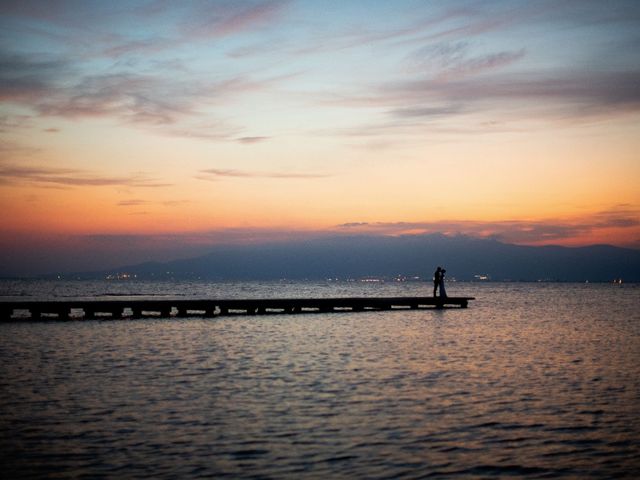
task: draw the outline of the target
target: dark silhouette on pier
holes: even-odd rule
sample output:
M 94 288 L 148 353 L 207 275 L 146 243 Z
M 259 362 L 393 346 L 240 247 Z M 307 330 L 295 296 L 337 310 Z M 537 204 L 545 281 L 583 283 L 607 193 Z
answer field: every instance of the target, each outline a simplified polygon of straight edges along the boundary
M 440 266 L 439 265 L 433 275 L 433 297 L 437 296 L 438 287 L 439 289 L 441 282 L 441 270 L 442 270 Z
M 437 293 L 439 292 L 440 298 L 447 298 L 446 290 L 444 284 L 444 279 L 446 270 L 439 266 L 434 273 L 433 280 L 434 285 L 433 292 L 433 298 L 437 297 Z
M 443 299 L 447 298 L 447 296 L 445 286 L 445 277 L 446 271 L 443 267 L 440 272 L 439 288 L 440 298 Z

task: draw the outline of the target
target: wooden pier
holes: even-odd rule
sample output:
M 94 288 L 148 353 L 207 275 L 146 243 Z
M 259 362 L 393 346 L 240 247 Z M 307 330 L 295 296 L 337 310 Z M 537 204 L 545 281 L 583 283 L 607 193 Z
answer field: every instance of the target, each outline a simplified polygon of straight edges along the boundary
M 0 302 L 0 321 L 30 320 L 133 319 L 148 318 L 190 317 L 194 316 L 209 317 L 228 315 L 248 315 L 344 312 L 436 308 L 440 309 L 450 307 L 466 308 L 473 297 L 450 297 L 446 298 L 432 297 L 347 297 L 341 298 L 232 299 L 218 300 L 210 299 L 192 300 L 84 300 L 44 301 L 16 301 Z

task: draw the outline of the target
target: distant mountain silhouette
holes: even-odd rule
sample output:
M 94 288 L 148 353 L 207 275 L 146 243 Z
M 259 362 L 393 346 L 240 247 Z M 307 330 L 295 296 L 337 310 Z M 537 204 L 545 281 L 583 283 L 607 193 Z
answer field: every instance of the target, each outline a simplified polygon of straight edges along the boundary
M 217 246 L 208 255 L 163 263 L 156 262 L 131 265 L 108 271 L 78 274 L 83 277 L 101 277 L 119 272 L 134 274 L 139 278 L 199 278 L 217 280 L 236 280 L 358 278 L 369 276 L 390 277 L 401 275 L 430 278 L 436 265 L 446 266 L 449 276 L 462 280 L 473 280 L 476 275 L 487 275 L 493 280 L 532 281 L 540 280 L 559 281 L 610 281 L 618 277 L 628 281 L 640 281 L 640 250 L 601 245 L 574 248 L 555 246 L 536 247 L 507 244 L 491 239 L 479 239 L 461 235 L 451 237 L 438 234 L 393 237 L 339 236 L 312 240 L 256 245 Z

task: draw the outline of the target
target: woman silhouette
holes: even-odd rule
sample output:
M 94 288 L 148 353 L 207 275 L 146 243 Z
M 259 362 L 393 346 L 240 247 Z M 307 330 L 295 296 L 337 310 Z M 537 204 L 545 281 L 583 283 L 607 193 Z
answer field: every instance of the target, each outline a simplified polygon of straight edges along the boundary
M 440 272 L 440 279 L 439 284 L 440 292 L 440 298 L 445 298 L 447 297 L 444 278 L 445 276 L 446 271 L 443 267 Z

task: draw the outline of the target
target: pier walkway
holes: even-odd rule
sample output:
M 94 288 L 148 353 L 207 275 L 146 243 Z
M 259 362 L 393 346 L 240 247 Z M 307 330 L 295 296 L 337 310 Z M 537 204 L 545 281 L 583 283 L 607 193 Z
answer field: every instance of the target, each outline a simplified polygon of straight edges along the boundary
M 465 308 L 474 297 L 450 297 L 442 299 L 437 297 L 347 297 L 343 298 L 311 298 L 257 299 L 234 299 L 218 300 L 212 299 L 190 300 L 75 300 L 53 301 L 14 301 L 0 302 L 0 321 L 13 321 L 22 319 L 43 320 L 117 319 L 131 319 L 157 317 L 161 318 L 194 316 L 209 317 L 225 315 L 255 315 L 275 313 L 283 314 L 320 313 L 347 311 L 351 312 L 364 311 L 456 307 Z

